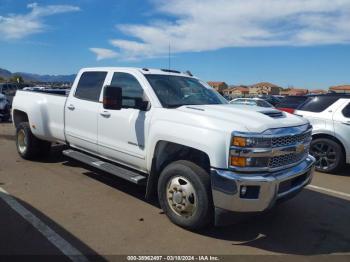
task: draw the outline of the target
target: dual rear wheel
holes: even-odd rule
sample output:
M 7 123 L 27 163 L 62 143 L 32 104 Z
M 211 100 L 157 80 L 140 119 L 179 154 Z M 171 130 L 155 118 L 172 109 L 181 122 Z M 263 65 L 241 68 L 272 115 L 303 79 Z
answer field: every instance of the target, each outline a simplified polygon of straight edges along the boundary
M 51 143 L 37 138 L 32 133 L 28 122 L 22 122 L 17 126 L 16 131 L 16 142 L 17 150 L 20 156 L 25 159 L 31 160 L 35 159 L 39 157 L 46 156 L 50 151 L 51 147 Z

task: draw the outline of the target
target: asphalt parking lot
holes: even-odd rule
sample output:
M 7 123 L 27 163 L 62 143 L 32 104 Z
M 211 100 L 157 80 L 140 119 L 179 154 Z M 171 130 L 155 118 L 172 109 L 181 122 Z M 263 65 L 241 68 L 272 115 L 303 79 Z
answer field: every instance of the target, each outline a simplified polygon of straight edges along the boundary
M 112 255 L 150 254 L 154 255 L 167 254 L 194 254 L 217 255 L 232 254 L 239 255 L 248 254 L 252 255 L 271 254 L 303 255 L 350 254 L 350 170 L 349 166 L 340 174 L 332 175 L 316 173 L 311 187 L 306 188 L 295 198 L 278 206 L 268 213 L 262 214 L 235 225 L 221 228 L 213 228 L 194 233 L 175 226 L 166 217 L 156 202 L 148 202 L 143 199 L 145 189 L 122 180 L 80 165 L 80 164 L 61 155 L 61 147 L 55 147 L 50 156 L 39 162 L 30 162 L 21 159 L 16 152 L 14 140 L 14 129 L 10 123 L 0 123 L 0 255 L 27 254 L 43 255 L 62 254 L 62 250 L 52 243 L 58 243 L 74 253 L 88 255 L 96 255 L 103 260 Z

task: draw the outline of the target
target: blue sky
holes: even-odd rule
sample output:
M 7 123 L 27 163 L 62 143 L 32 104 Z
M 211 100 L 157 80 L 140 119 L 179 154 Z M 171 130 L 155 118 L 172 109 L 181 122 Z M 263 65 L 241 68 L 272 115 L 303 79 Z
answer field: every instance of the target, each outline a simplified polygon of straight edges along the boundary
M 20 71 L 43 74 L 67 74 L 76 73 L 79 68 L 94 66 L 130 66 L 163 68 L 168 66 L 168 47 L 170 42 L 172 52 L 171 59 L 172 68 L 184 71 L 189 69 L 197 76 L 205 80 L 224 81 L 230 84 L 251 84 L 262 81 L 267 81 L 284 86 L 304 87 L 312 89 L 325 88 L 334 85 L 350 83 L 350 0 L 296 0 L 292 1 L 282 0 L 216 0 L 86 0 L 26 1 L 0 0 L 0 67 L 13 71 Z

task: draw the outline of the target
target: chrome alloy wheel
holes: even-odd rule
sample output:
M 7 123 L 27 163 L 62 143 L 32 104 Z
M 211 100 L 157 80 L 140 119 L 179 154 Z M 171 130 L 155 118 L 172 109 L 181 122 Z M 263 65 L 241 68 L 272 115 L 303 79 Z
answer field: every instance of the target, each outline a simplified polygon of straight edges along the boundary
M 168 182 L 167 187 L 167 201 L 171 209 L 178 215 L 184 217 L 191 217 L 195 212 L 197 208 L 197 198 L 195 190 L 193 186 L 189 180 L 183 177 L 179 176 L 175 176 Z
M 315 157 L 316 161 L 315 165 L 317 168 L 326 170 L 331 168 L 335 165 L 337 160 L 336 157 L 336 151 L 334 147 L 327 143 L 321 142 L 313 145 L 310 149 L 310 153 Z
M 18 133 L 17 135 L 17 139 L 18 149 L 22 155 L 27 149 L 27 138 L 24 130 L 22 128 Z

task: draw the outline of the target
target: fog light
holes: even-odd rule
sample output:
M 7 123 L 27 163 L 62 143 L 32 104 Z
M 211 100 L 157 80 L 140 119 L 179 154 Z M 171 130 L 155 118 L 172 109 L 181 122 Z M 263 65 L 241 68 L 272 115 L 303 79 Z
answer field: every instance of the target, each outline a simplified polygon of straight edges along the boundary
M 247 186 L 241 186 L 240 189 L 240 197 L 243 199 L 257 199 L 259 198 L 260 186 L 255 186 L 249 185 Z
M 241 196 L 244 196 L 246 194 L 247 188 L 246 186 L 241 186 L 240 191 Z

